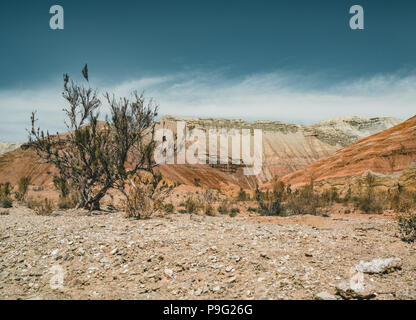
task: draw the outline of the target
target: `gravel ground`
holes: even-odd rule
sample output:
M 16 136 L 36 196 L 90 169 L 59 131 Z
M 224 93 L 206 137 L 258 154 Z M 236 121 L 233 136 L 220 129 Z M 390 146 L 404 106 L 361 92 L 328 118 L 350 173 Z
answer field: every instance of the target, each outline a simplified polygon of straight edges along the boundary
M 385 273 L 365 274 L 364 282 L 371 285 L 374 295 L 373 299 L 416 299 L 416 244 L 405 243 L 398 238 L 395 221 L 378 218 L 338 216 L 323 217 L 303 216 L 289 218 L 239 217 L 232 218 L 227 216 L 215 217 L 175 214 L 143 221 L 125 219 L 122 213 L 89 214 L 81 211 L 58 212 L 55 216 L 36 216 L 27 208 L 13 208 L 8 215 L 0 216 L 0 299 L 315 299 L 318 294 L 324 292 L 325 296 L 340 299 L 335 287 L 342 281 L 351 281 L 351 268 L 363 261 L 391 257 L 400 258 L 401 267 Z

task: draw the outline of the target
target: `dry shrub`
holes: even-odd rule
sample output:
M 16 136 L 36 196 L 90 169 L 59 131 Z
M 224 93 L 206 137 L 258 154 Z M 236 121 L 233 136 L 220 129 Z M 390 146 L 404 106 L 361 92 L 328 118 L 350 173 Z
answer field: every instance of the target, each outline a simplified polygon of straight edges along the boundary
M 34 210 L 35 214 L 41 216 L 45 216 L 50 215 L 54 211 L 54 207 L 52 201 L 46 198 L 42 199 L 44 200 L 35 200 L 31 199 L 29 205 L 28 203 L 28 207 Z
M 228 214 L 230 213 L 232 208 L 232 204 L 230 200 L 226 199 L 222 201 L 221 202 L 217 209 L 218 213 L 223 214 Z
M 13 206 L 13 201 L 10 197 L 2 195 L 0 195 L 0 207 L 3 208 L 12 208 Z
M 397 190 L 393 195 L 391 198 L 390 205 L 391 203 L 391 209 L 395 211 L 396 212 L 400 212 L 407 213 L 411 211 L 416 209 L 416 194 L 403 190 L 403 188 L 399 185 Z
M 130 191 L 125 203 L 125 210 L 128 217 L 133 217 L 139 219 L 147 219 L 151 217 L 155 212 L 156 214 L 157 209 L 154 202 L 146 193 L 142 188 L 134 188 Z
M 256 199 L 258 203 L 259 207 L 259 211 L 261 215 L 271 216 L 275 216 L 280 215 L 283 211 L 283 209 L 281 205 L 281 199 L 279 195 L 273 192 L 266 191 L 261 193 L 256 192 Z
M 164 205 L 164 211 L 167 213 L 173 213 L 175 209 L 174 205 L 172 203 L 168 203 Z
M 58 208 L 61 209 L 69 209 L 76 208 L 78 201 L 79 203 L 78 196 L 76 193 L 71 193 L 71 194 L 64 197 L 61 196 L 59 199 L 58 204 Z
M 209 189 L 202 194 L 202 201 L 201 206 L 203 210 L 204 214 L 208 215 L 209 216 L 215 216 L 216 214 L 214 206 L 211 204 L 217 200 L 217 198 L 213 191 Z
M 247 194 L 243 188 L 240 188 L 239 192 L 237 196 L 237 201 L 245 201 L 250 200 L 250 196 Z
M 229 216 L 231 217 L 235 217 L 239 212 L 240 214 L 240 209 L 236 208 L 232 208 L 230 213 Z
M 386 198 L 387 200 L 387 194 L 375 191 L 376 181 L 376 177 L 369 172 L 364 179 L 364 189 L 360 192 L 359 196 L 354 197 L 353 199 L 355 207 L 359 209 L 365 213 L 374 213 L 381 214 L 386 208 L 387 203 Z
M 15 196 L 17 201 L 22 202 L 25 200 L 31 180 L 31 178 L 26 176 L 21 178 L 20 179 L 18 183 L 18 191 L 15 192 Z
M 323 205 L 319 195 L 315 194 L 313 182 L 310 183 L 310 184 L 293 192 L 289 195 L 285 204 L 285 214 L 290 215 L 295 215 L 308 214 L 315 215 L 318 213 L 318 209 Z
M 412 212 L 413 213 L 407 213 L 399 215 L 397 219 L 402 238 L 404 241 L 413 242 L 416 240 L 416 213 Z
M 194 196 L 189 195 L 186 199 L 184 203 L 185 211 L 186 209 L 187 213 L 194 214 L 192 213 L 197 213 L 200 207 L 200 204 L 198 200 L 193 197 Z
M 173 187 L 173 186 L 166 183 L 160 173 L 149 173 L 141 176 L 137 176 L 130 180 L 132 186 L 129 191 L 124 193 L 126 198 L 124 206 L 128 218 L 147 219 L 158 213 L 163 212 L 165 208 L 164 201 L 170 193 Z
M 204 213 L 209 216 L 216 216 L 214 207 L 210 204 L 206 204 L 204 207 Z

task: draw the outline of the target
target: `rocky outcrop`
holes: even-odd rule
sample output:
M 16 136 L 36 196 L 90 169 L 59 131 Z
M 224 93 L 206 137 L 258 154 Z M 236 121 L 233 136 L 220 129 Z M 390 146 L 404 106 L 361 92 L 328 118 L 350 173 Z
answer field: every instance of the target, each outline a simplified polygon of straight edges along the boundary
M 0 155 L 5 153 L 9 152 L 18 148 L 23 144 L 21 143 L 12 143 L 0 142 Z

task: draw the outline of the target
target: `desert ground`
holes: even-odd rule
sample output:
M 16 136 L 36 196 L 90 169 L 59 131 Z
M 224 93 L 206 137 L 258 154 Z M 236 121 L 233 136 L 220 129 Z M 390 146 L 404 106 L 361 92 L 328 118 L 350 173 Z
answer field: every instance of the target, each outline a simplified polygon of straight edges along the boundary
M 170 214 L 147 220 L 126 219 L 121 212 L 91 212 L 75 210 L 57 211 L 51 216 L 38 216 L 26 207 L 15 207 L 6 215 L 0 217 L 0 299 L 362 299 L 416 299 L 416 245 L 402 241 L 398 235 L 397 224 L 390 216 L 339 214 L 324 216 L 262 217 L 254 214 L 234 217 L 179 214 Z

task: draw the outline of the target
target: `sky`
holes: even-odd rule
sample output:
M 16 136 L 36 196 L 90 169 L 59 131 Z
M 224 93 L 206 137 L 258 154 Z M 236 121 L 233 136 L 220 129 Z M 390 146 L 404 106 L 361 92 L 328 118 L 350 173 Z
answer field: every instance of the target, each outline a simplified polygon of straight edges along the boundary
M 0 8 L 0 141 L 26 141 L 31 111 L 37 110 L 40 126 L 53 132 L 64 130 L 63 121 L 62 76 L 65 72 L 78 81 L 82 81 L 81 70 L 86 62 L 89 67 L 91 85 L 103 92 L 108 91 L 121 96 L 130 96 L 135 89 L 159 103 L 161 115 L 216 117 L 251 120 L 273 120 L 308 124 L 335 116 L 357 115 L 373 117 L 388 116 L 405 119 L 415 115 L 416 83 L 416 42 L 414 36 L 416 29 L 416 1 L 368 0 L 281 0 L 163 0 L 121 0 L 117 1 L 89 0 L 1 0 Z M 64 7 L 64 30 L 53 30 L 49 28 L 50 7 L 56 4 Z M 364 8 L 364 30 L 351 30 L 349 8 L 357 4 Z

